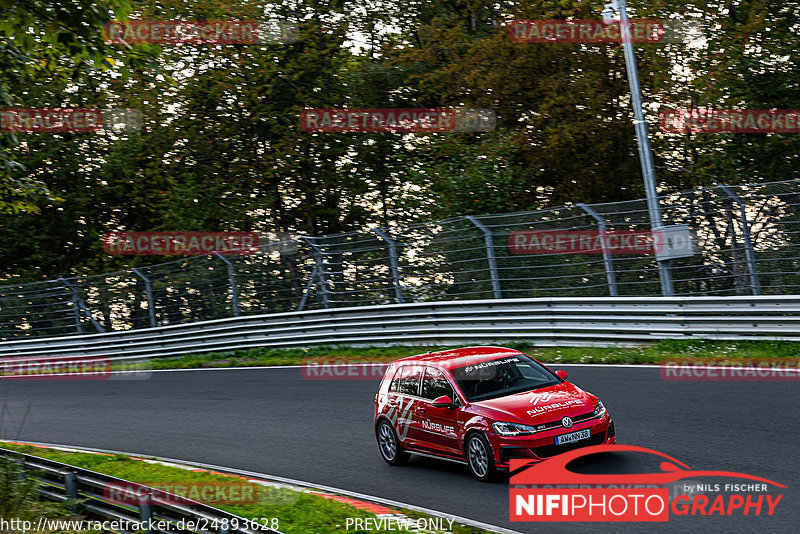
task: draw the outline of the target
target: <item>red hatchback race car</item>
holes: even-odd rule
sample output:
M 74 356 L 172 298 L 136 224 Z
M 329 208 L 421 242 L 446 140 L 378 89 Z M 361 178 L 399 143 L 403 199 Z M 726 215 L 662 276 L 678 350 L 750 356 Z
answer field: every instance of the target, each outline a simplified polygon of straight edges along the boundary
M 408 460 L 410 453 L 466 463 L 474 477 L 482 481 L 490 480 L 498 469 L 507 469 L 510 459 L 540 460 L 581 447 L 615 442 L 614 424 L 600 399 L 566 381 L 566 371 L 553 371 L 534 359 L 516 350 L 499 347 L 471 347 L 425 354 L 398 360 L 389 365 L 375 397 L 375 432 L 382 458 L 391 465 L 399 465 Z

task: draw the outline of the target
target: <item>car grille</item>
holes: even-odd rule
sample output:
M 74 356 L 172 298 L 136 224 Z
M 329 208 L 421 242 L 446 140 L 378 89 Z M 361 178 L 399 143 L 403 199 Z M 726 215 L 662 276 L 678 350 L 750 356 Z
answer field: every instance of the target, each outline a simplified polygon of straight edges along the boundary
M 530 448 L 538 457 L 543 458 L 549 457 L 582 447 L 601 444 L 605 441 L 606 433 L 605 431 L 590 435 L 589 439 L 586 439 L 575 442 L 562 445 L 552 445 Z
M 533 425 L 540 431 L 555 428 L 562 427 L 561 419 L 559 418 L 558 420 L 552 421 L 546 423 Z M 593 415 L 594 411 L 591 411 L 571 418 L 574 424 L 576 423 L 591 419 Z

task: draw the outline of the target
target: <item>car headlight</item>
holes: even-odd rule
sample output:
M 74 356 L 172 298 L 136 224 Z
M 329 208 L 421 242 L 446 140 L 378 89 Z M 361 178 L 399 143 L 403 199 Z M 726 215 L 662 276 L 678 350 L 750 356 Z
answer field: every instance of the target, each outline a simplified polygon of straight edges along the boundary
M 602 402 L 598 398 L 598 403 L 593 413 L 593 417 L 595 418 L 599 418 L 603 417 L 606 413 L 606 410 Z
M 492 424 L 492 426 L 496 433 L 502 436 L 516 436 L 527 435 L 535 433 L 536 431 L 535 427 L 528 425 L 506 422 L 496 422 Z

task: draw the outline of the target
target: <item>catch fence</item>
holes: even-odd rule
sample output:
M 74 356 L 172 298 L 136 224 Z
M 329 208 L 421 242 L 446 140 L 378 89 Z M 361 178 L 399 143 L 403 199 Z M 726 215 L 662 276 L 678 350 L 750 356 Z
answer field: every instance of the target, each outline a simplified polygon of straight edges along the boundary
M 49 281 L 0 287 L 0 339 L 51 336 L 165 326 L 245 315 L 416 302 L 549 297 L 635 297 L 664 295 L 655 253 L 637 250 L 557 250 L 514 245 L 516 234 L 613 235 L 651 230 L 645 199 L 620 202 L 572 205 L 527 212 L 452 218 L 407 226 L 315 237 L 307 236 L 262 245 L 256 254 L 237 256 L 196 256 L 135 269 L 87 277 L 64 277 Z M 692 242 L 691 253 L 664 262 L 670 271 L 674 296 L 793 295 L 800 293 L 800 180 L 745 185 L 706 187 L 660 197 L 665 225 L 683 225 Z

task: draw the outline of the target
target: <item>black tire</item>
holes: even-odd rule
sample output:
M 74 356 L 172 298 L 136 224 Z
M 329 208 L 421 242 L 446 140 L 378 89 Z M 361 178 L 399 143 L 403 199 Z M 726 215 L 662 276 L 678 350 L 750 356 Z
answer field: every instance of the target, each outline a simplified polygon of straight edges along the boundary
M 488 482 L 494 479 L 496 472 L 493 454 L 491 447 L 487 439 L 479 432 L 473 432 L 468 435 L 465 444 L 465 455 L 468 467 L 473 477 L 482 482 Z
M 382 420 L 379 424 L 376 432 L 380 454 L 384 461 L 390 465 L 401 465 L 407 462 L 409 458 L 409 454 L 400 447 L 399 441 L 397 435 L 392 426 L 387 420 Z

